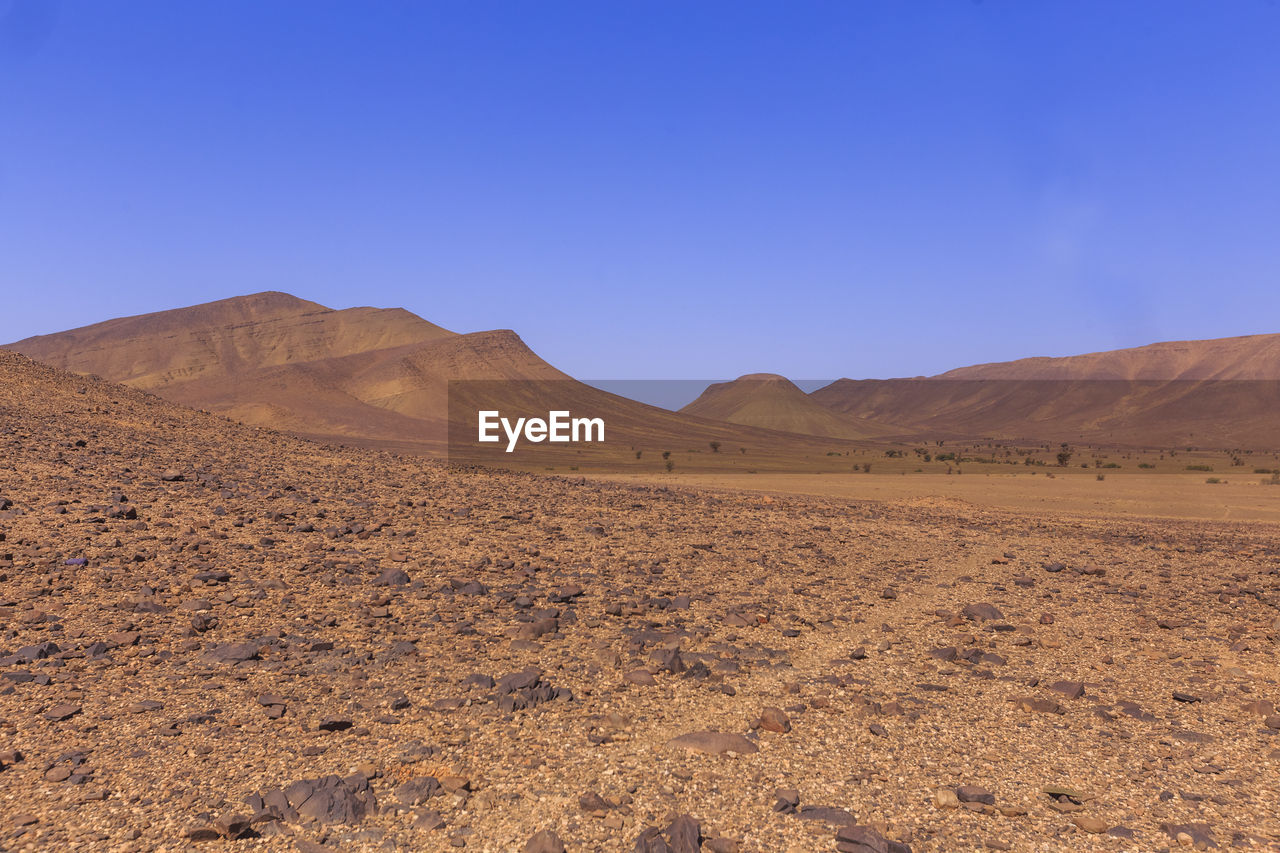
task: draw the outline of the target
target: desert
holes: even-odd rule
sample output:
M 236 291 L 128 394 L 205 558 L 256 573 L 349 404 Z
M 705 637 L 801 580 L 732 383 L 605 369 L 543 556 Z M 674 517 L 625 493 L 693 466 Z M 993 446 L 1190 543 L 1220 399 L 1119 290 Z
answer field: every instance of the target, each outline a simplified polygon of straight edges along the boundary
M 1158 452 L 1119 448 L 1090 454 L 1129 466 L 1069 468 L 899 457 L 878 444 L 858 447 L 871 473 L 579 472 L 486 467 L 308 439 L 187 407 L 99 377 L 71 374 L 10 351 L 3 353 L 4 482 L 0 579 L 5 844 L 12 849 L 293 849 L 666 850 L 1274 849 L 1277 765 L 1278 489 L 1248 470 L 1274 454 L 1200 453 L 1232 482 L 1214 485 Z M 955 465 L 960 473 L 917 473 L 922 465 Z
M 1280 111 L 1280 3 L 935 1 L 917 3 L 355 0 L 317 2 L 0 0 L 0 851 L 7 853 L 1160 853 L 1280 850 Z

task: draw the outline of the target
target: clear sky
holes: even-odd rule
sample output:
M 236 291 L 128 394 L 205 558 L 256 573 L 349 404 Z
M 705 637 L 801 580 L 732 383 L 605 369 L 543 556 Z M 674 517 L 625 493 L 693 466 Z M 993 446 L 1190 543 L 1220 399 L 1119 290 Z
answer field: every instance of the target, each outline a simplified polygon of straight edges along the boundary
M 944 0 L 502 2 L 263 0 L 0 0 L 0 341 L 270 288 L 335 306 L 402 306 L 458 332 L 511 327 L 555 366 L 582 377 L 729 377 L 762 370 L 802 377 L 925 375 L 968 363 L 1114 348 L 1158 341 L 1280 331 L 1280 5 L 1262 0 L 1128 2 Z

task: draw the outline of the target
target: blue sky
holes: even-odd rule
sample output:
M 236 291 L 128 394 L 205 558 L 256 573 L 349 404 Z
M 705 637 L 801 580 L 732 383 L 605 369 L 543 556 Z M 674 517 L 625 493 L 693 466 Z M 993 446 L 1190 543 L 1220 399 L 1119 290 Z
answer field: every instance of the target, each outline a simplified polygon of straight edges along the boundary
M 278 289 L 333 306 L 402 306 L 455 331 L 513 327 L 550 362 L 580 377 L 703 378 L 772 370 L 795 377 L 885 377 L 936 373 L 962 364 L 1131 346 L 1158 340 L 1280 332 L 1280 50 L 1280 6 L 1267 1 L 1103 3 L 1013 0 L 882 2 L 396 2 L 0 0 L 0 341 L 258 290 Z

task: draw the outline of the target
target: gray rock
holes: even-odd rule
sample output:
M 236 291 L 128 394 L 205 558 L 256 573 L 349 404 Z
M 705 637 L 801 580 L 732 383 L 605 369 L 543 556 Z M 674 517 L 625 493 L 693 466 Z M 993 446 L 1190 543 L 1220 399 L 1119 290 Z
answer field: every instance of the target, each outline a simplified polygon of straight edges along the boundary
M 410 577 L 404 570 L 393 567 L 385 570 L 371 583 L 375 586 L 402 586 L 410 583 Z
M 955 792 L 960 802 L 964 803 L 968 802 L 979 803 L 987 805 L 994 805 L 995 801 L 994 794 L 981 787 L 972 785 L 961 785 L 956 788 Z
M 1000 610 L 990 603 L 984 602 L 966 605 L 963 609 L 961 615 L 971 621 L 978 621 L 999 620 L 1004 618 Z
M 842 853 L 911 853 L 911 848 L 905 844 L 888 840 L 875 830 L 865 826 L 854 825 L 842 827 L 836 834 L 836 849 Z
M 434 796 L 440 789 L 440 784 L 434 776 L 421 776 L 409 780 L 396 787 L 393 794 L 400 804 L 407 807 L 419 805 Z
M 291 784 L 282 791 L 272 791 L 262 796 L 266 806 L 276 808 L 286 820 L 297 820 L 327 824 L 355 824 L 378 809 L 376 799 L 365 776 L 357 773 L 345 778 L 334 775 L 315 779 L 304 779 Z
M 258 659 L 258 648 L 254 643 L 243 643 L 227 644 L 215 646 L 206 651 L 204 655 L 206 659 L 221 663 L 232 664 Z

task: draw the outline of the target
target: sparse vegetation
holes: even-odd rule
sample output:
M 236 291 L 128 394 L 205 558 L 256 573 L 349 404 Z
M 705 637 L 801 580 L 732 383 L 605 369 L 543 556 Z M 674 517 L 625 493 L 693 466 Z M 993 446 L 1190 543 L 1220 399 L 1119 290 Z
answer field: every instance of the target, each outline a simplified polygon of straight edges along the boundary
M 1206 472 L 1210 472 L 1214 470 L 1211 465 L 1197 464 L 1194 464 L 1185 466 L 1185 470 L 1189 471 Z

